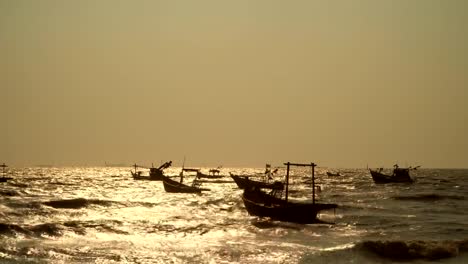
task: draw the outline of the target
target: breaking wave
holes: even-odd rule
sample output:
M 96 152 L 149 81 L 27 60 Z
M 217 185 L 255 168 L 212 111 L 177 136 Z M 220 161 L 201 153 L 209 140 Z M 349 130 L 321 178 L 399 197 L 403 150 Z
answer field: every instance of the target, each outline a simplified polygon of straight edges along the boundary
M 432 241 L 413 240 L 405 241 L 401 240 L 391 241 L 379 241 L 368 240 L 359 242 L 346 244 L 329 248 L 322 249 L 320 253 L 305 254 L 302 263 L 319 262 L 333 263 L 337 262 L 342 263 L 385 263 L 421 261 L 436 261 L 444 259 L 455 258 L 457 259 L 462 258 L 466 260 L 465 255 L 468 251 L 468 240 L 454 240 Z M 349 261 L 342 261 L 346 259 Z
M 199 224 L 194 226 L 190 226 L 178 227 L 173 225 L 167 224 L 157 224 L 159 225 L 155 225 L 146 231 L 149 233 L 159 233 L 178 234 L 182 234 L 195 233 L 201 235 L 203 235 L 208 232 L 212 229 L 212 227 L 205 224 Z
M 425 260 L 436 260 L 458 256 L 461 252 L 468 252 L 468 240 L 454 241 L 450 240 L 442 241 L 425 241 L 415 240 L 413 241 L 364 241 L 356 244 L 355 249 L 370 252 L 377 255 L 382 258 L 388 259 L 394 261 L 405 261 L 422 259 Z
M 61 223 L 47 223 L 35 225 L 26 225 L 22 226 L 15 224 L 0 223 L 0 235 L 12 236 L 23 235 L 30 237 L 52 236 L 56 237 L 61 236 L 66 232 L 73 232 L 82 235 L 86 235 L 86 229 L 93 229 L 100 232 L 104 232 L 120 234 L 128 234 L 128 232 L 115 228 L 115 226 L 122 225 L 121 221 L 113 220 L 108 220 L 104 221 L 69 221 Z
M 0 223 L 0 235 L 4 235 L 13 236 L 20 234 L 28 236 L 39 236 L 43 235 L 54 236 L 58 236 L 62 234 L 63 228 L 58 224 L 51 224 L 49 223 L 36 225 L 28 226 L 23 227 L 15 224 L 10 224 Z

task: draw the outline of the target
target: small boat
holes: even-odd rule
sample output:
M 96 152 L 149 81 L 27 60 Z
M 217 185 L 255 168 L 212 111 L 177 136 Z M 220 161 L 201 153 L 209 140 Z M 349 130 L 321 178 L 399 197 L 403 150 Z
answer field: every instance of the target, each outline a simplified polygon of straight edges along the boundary
M 327 176 L 341 176 L 341 174 L 339 172 L 333 173 L 329 171 L 326 172 Z
M 169 161 L 164 163 L 157 168 L 154 168 L 153 164 L 152 167 L 150 169 L 149 176 L 151 180 L 155 180 L 160 181 L 162 180 L 164 176 L 163 171 L 168 168 L 172 165 L 172 161 Z
M 197 178 L 214 179 L 219 179 L 224 177 L 224 175 L 220 175 L 220 168 L 222 167 L 219 167 L 215 169 L 210 169 L 208 174 L 206 174 L 202 173 L 199 169 L 197 172 Z
M 412 183 L 415 181 L 410 177 L 409 172 L 411 170 L 415 170 L 421 166 L 414 167 L 402 168 L 401 168 L 396 164 L 394 165 L 393 174 L 391 175 L 382 174 L 383 168 L 378 169 L 380 170 L 375 170 L 369 169 L 370 172 L 373 180 L 376 184 L 395 183 Z
M 195 168 L 183 168 L 182 171 L 185 172 L 191 172 L 195 173 L 197 178 L 202 179 L 200 178 L 211 179 L 217 179 L 225 177 L 223 175 L 219 175 L 220 171 L 217 169 L 211 169 L 209 170 L 209 174 L 204 174 L 206 173 L 201 172 L 201 169 Z
M 153 165 L 149 170 L 149 176 L 146 176 L 142 175 L 142 171 L 137 171 L 138 165 L 134 164 L 135 171 L 131 171 L 131 172 L 133 179 L 138 180 L 146 180 L 161 181 L 163 176 L 164 176 L 163 172 L 164 170 L 172 165 L 172 161 L 169 161 L 164 163 L 156 169 Z
M 209 191 L 209 189 L 199 187 L 201 183 L 200 183 L 195 179 L 192 184 L 193 185 L 186 185 L 181 182 L 178 182 L 166 176 L 163 176 L 162 179 L 164 188 L 166 192 L 173 193 L 200 193 L 203 191 Z
M 314 169 L 316 165 L 315 163 L 306 164 L 292 163 L 288 162 L 284 164 L 287 166 L 285 190 L 284 199 L 282 190 L 273 190 L 269 193 L 266 192 L 258 187 L 250 187 L 245 189 L 242 197 L 245 207 L 250 215 L 262 217 L 268 217 L 274 220 L 297 223 L 303 224 L 320 223 L 322 222 L 316 217 L 319 211 L 337 208 L 338 204 L 316 203 L 315 198 L 315 182 Z M 289 188 L 289 176 L 290 166 L 311 167 L 312 169 L 312 203 L 307 203 L 296 201 L 290 201 L 288 196 Z
M 200 171 L 198 169 L 194 169 L 186 168 L 182 167 L 182 171 L 180 173 L 180 182 L 178 182 L 166 176 L 162 176 L 162 179 L 165 191 L 171 193 L 200 193 L 203 191 L 209 191 L 209 189 L 203 188 L 201 188 L 201 183 L 196 176 L 191 185 L 189 185 L 183 184 L 184 174 L 184 172 L 196 172 Z M 185 164 L 185 159 L 184 162 Z
M 2 177 L 0 177 L 0 182 L 7 182 L 9 180 L 14 179 L 11 177 L 7 177 L 6 174 L 6 168 L 8 167 L 4 162 L 1 166 L 0 164 L 0 167 L 2 167 Z
M 241 176 L 230 173 L 231 177 L 240 189 L 245 189 L 251 187 L 265 188 L 279 190 L 283 190 L 285 185 L 281 182 L 277 181 L 270 183 L 271 182 L 262 181 L 258 181 L 249 179 L 249 176 Z
M 250 187 L 269 188 L 267 189 L 283 190 L 285 185 L 281 182 L 279 181 L 271 182 L 268 181 L 274 178 L 272 176 L 278 172 L 278 168 L 272 171 L 271 169 L 271 165 L 270 164 L 266 164 L 265 172 L 263 174 L 259 174 L 254 176 L 243 176 L 237 175 L 230 173 L 231 177 L 240 189 L 245 189 L 250 186 Z M 260 181 L 258 180 L 253 180 L 249 178 L 252 177 L 259 177 L 259 176 L 263 178 L 264 179 Z

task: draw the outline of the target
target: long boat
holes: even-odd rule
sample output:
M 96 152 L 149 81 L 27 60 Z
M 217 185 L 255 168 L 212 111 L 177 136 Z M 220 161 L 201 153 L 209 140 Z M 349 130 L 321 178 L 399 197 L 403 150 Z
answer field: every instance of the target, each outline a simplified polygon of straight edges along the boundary
M 270 183 L 271 182 L 258 181 L 250 179 L 249 176 L 245 176 L 235 175 L 231 173 L 230 174 L 231 177 L 240 189 L 245 189 L 251 187 L 274 189 L 280 190 L 284 189 L 284 184 L 281 182 L 277 181 Z
M 182 169 L 180 173 L 180 181 L 178 182 L 166 176 L 162 176 L 163 185 L 166 192 L 173 193 L 200 193 L 203 191 L 209 191 L 209 189 L 203 188 L 201 188 L 201 183 L 196 176 L 191 185 L 187 185 L 183 183 L 184 177 L 184 172 L 197 172 L 200 170 L 196 169 L 184 168 L 184 165 L 183 165 Z M 185 164 L 185 158 L 184 160 L 184 164 Z
M 327 176 L 340 176 L 342 175 L 338 172 L 335 173 L 328 171 L 326 172 Z
M 195 180 L 194 181 L 191 185 L 186 185 L 181 182 L 178 182 L 166 176 L 163 176 L 162 179 L 164 188 L 166 192 L 173 193 L 200 193 L 203 191 L 209 191 L 209 189 L 203 188 L 201 188 L 199 183 Z
M 389 175 L 382 173 L 383 169 L 375 170 L 369 169 L 371 176 L 373 180 L 376 184 L 395 183 L 413 183 L 414 181 L 410 176 L 409 174 L 410 170 L 414 170 L 418 168 L 419 166 L 412 168 L 413 167 L 403 168 L 399 168 L 398 165 L 394 165 L 393 174 Z
M 142 171 L 137 171 L 138 165 L 134 164 L 135 171 L 131 171 L 131 172 L 133 179 L 138 180 L 144 180 L 161 181 L 164 175 L 163 171 L 172 165 L 172 161 L 169 161 L 164 163 L 157 168 L 155 168 L 152 164 L 152 166 L 149 170 L 149 174 L 148 176 L 142 175 Z
M 6 174 L 6 168 L 8 167 L 4 162 L 1 166 L 0 164 L 0 167 L 2 167 L 2 177 L 0 177 L 0 182 L 7 182 L 9 180 L 14 179 L 11 177 L 7 177 Z
M 200 179 L 202 178 L 209 179 L 219 179 L 224 177 L 223 175 L 219 175 L 220 171 L 217 169 L 211 169 L 209 170 L 209 174 L 204 174 L 206 173 L 201 172 L 201 169 L 195 168 L 183 168 L 182 171 L 182 173 L 186 172 L 190 172 L 195 173 L 195 176 Z
M 197 172 L 197 178 L 214 179 L 218 179 L 226 177 L 224 175 L 220 175 L 220 171 L 219 168 L 221 167 L 219 167 L 215 169 L 210 169 L 208 174 L 206 174 L 202 172 L 199 170 Z
M 283 191 L 273 190 L 269 193 L 265 192 L 262 188 L 257 186 L 246 188 L 242 196 L 245 207 L 250 215 L 262 217 L 268 217 L 274 220 L 304 224 L 318 223 L 322 222 L 316 217 L 319 211 L 337 208 L 338 204 L 324 203 L 316 203 L 315 194 L 315 182 L 314 169 L 316 165 L 315 163 L 306 164 L 292 163 L 288 162 L 284 164 L 287 166 L 284 196 L 283 199 Z M 290 166 L 311 167 L 312 169 L 312 202 L 308 203 L 295 201 L 290 201 L 288 196 L 289 192 L 289 178 Z

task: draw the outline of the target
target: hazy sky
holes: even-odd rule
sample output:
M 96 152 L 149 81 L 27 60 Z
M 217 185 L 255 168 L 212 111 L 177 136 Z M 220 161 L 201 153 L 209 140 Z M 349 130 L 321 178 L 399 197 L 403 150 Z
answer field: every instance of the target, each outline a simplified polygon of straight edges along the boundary
M 303 162 L 316 161 L 320 166 L 341 167 L 392 166 L 396 161 L 403 165 L 421 165 L 425 167 L 468 167 L 468 1 L 446 0 L 275 1 L 271 0 L 197 1 L 40 0 L 0 0 L 0 111 L 2 118 L 0 161 L 15 166 L 44 164 L 63 165 L 102 165 L 108 163 L 158 163 L 163 160 L 173 160 L 175 165 L 180 165 L 185 155 L 189 166 L 262 166 L 267 162 L 278 164 L 287 161 Z

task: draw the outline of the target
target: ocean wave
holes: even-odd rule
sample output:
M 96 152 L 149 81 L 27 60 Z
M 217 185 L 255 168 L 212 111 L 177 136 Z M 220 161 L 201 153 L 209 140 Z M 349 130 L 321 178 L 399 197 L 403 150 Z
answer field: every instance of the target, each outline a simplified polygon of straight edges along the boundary
M 51 181 L 47 183 L 50 185 L 55 185 L 70 186 L 74 186 L 78 184 L 73 183 L 68 183 L 57 181 Z
M 85 230 L 88 228 L 94 229 L 101 232 L 120 234 L 128 234 L 128 232 L 115 228 L 115 226 L 119 226 L 122 225 L 122 222 L 118 220 L 99 220 L 95 221 L 68 221 L 63 223 L 63 227 L 64 226 L 68 228 L 71 228 L 72 231 L 79 234 L 83 235 L 87 232 Z
M 16 235 L 20 234 L 28 236 L 39 236 L 43 235 L 54 236 L 58 236 L 62 234 L 63 228 L 58 224 L 50 224 L 50 223 L 35 225 L 25 226 L 23 227 L 19 225 L 13 224 L 0 223 L 0 235 L 16 236 Z
M 205 224 L 199 224 L 194 226 L 190 226 L 178 227 L 173 225 L 167 224 L 159 224 L 154 226 L 149 230 L 146 231 L 149 233 L 158 233 L 181 234 L 196 233 L 200 235 L 203 235 L 208 232 L 212 229 L 212 227 Z
M 20 193 L 18 191 L 14 190 L 0 190 L 0 196 L 20 196 Z
M 109 206 L 113 203 L 111 201 L 94 199 L 76 198 L 72 199 L 66 199 L 47 201 L 48 202 L 43 202 L 44 205 L 50 206 L 55 208 L 68 209 L 77 209 L 87 207 L 90 205 L 94 205 Z
M 126 207 L 132 206 L 136 206 L 153 207 L 157 205 L 156 203 L 146 202 L 128 202 L 120 201 L 104 200 L 96 199 L 76 198 L 71 199 L 66 199 L 54 200 L 43 202 L 43 204 L 54 208 L 61 209 L 76 209 L 85 208 L 94 205 L 106 207 L 109 207 L 114 205 Z
M 33 225 L 28 225 L 22 226 L 15 224 L 0 223 L 0 235 L 12 236 L 23 235 L 31 237 L 37 237 L 50 236 L 57 237 L 62 236 L 66 232 L 73 232 L 80 235 L 86 235 L 86 229 L 92 229 L 96 230 L 100 232 L 122 234 L 128 234 L 128 232 L 115 228 L 115 226 L 122 225 L 122 222 L 115 220 L 106 220 L 104 221 L 70 221 L 58 223 L 48 223 Z
M 407 200 L 426 201 L 431 201 L 447 199 L 456 200 L 464 200 L 465 198 L 464 196 L 454 195 L 442 195 L 436 194 L 430 193 L 432 194 L 423 194 L 404 196 L 397 196 L 393 197 L 393 199 L 400 200 Z
M 257 228 L 262 229 L 281 228 L 290 229 L 299 231 L 299 230 L 303 229 L 303 226 L 301 225 L 296 224 L 292 223 L 275 221 L 271 220 L 255 219 L 251 221 L 251 224 Z
M 319 262 L 334 263 L 339 259 L 338 263 L 385 263 L 421 261 L 435 261 L 452 258 L 459 259 L 466 259 L 466 252 L 468 252 L 468 240 L 456 240 L 430 241 L 414 240 L 406 241 L 400 240 L 392 241 L 367 240 L 355 243 L 349 243 L 322 249 L 318 252 L 313 252 L 304 255 L 301 263 Z M 460 263 L 467 263 L 462 261 Z
M 15 182 L 9 182 L 9 185 L 14 187 L 25 188 L 29 187 L 29 185 L 25 183 Z
M 454 241 L 450 240 L 442 241 L 425 241 L 416 240 L 412 241 L 363 241 L 356 244 L 355 249 L 370 252 L 377 255 L 382 258 L 389 259 L 393 261 L 405 261 L 421 259 L 426 260 L 435 260 L 454 257 L 458 256 L 462 252 L 468 252 L 468 240 Z

